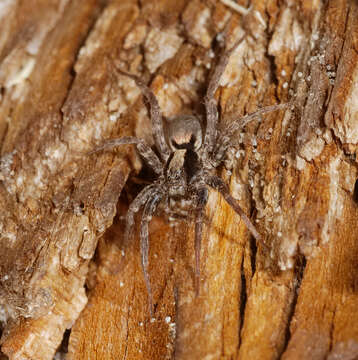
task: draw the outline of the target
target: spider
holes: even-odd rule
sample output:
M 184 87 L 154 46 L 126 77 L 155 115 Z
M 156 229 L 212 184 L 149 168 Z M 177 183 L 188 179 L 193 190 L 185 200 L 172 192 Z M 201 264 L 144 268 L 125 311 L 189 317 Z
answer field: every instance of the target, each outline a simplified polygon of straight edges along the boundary
M 141 156 L 156 174 L 157 178 L 150 184 L 144 187 L 131 203 L 126 216 L 125 239 L 129 239 L 135 221 L 133 216 L 143 208 L 140 224 L 140 237 L 141 263 L 149 300 L 149 311 L 152 316 L 153 303 L 150 279 L 148 269 L 149 235 L 148 225 L 159 204 L 164 201 L 170 206 L 170 200 L 188 200 L 194 212 L 195 220 L 195 293 L 199 295 L 200 271 L 200 255 L 204 213 L 206 204 L 208 200 L 208 187 L 218 190 L 226 201 L 242 219 L 255 239 L 260 241 L 261 237 L 255 227 L 240 206 L 237 200 L 230 194 L 228 185 L 216 174 L 216 169 L 224 160 L 227 150 L 232 146 L 230 141 L 234 133 L 241 129 L 249 122 L 265 113 L 284 108 L 288 104 L 282 104 L 264 107 L 255 112 L 235 121 L 220 133 L 217 129 L 219 117 L 215 93 L 219 86 L 220 79 L 227 65 L 231 54 L 245 38 L 241 38 L 231 49 L 224 51 L 215 69 L 209 82 L 204 100 L 206 115 L 206 126 L 204 132 L 199 117 L 192 115 L 182 115 L 172 118 L 165 134 L 163 124 L 161 110 L 154 94 L 148 86 L 138 77 L 118 69 L 119 73 L 132 79 L 140 89 L 149 105 L 153 136 L 157 153 L 142 139 L 130 136 L 108 140 L 92 152 L 96 152 L 113 148 L 120 145 L 135 144 Z

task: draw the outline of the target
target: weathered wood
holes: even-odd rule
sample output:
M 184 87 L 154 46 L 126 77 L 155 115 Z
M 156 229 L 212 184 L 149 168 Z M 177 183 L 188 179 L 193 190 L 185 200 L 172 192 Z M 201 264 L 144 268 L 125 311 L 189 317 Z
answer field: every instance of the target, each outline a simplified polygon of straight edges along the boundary
M 0 58 L 1 109 L 0 114 L 1 161 L 0 165 L 0 305 L 4 320 L 1 350 L 12 359 L 52 359 L 66 328 L 71 328 L 67 359 L 329 359 L 358 357 L 358 225 L 357 190 L 358 96 L 358 5 L 356 1 L 251 1 L 252 10 L 244 17 L 219 1 L 131 1 L 10 1 L 1 9 Z M 141 185 L 137 179 L 142 163 L 132 147 L 121 147 L 117 151 L 87 155 L 90 150 L 107 138 L 136 135 L 153 144 L 147 109 L 135 84 L 113 70 L 116 65 L 142 76 L 155 92 L 165 116 L 192 111 L 203 113 L 202 103 L 210 72 L 220 55 L 220 35 L 226 28 L 229 47 L 246 31 L 248 39 L 233 53 L 217 94 L 221 115 L 221 127 L 262 106 L 292 101 L 292 108 L 262 116 L 261 121 L 252 122 L 234 138 L 238 148 L 219 173 L 247 213 L 251 215 L 269 250 L 254 241 L 243 223 L 216 191 L 211 191 L 207 208 L 202 245 L 200 297 L 194 297 L 194 222 L 190 220 L 169 224 L 167 215 L 159 212 L 150 225 L 150 270 L 155 310 L 153 317 L 149 317 L 147 293 L 140 264 L 138 230 L 129 244 L 123 244 L 124 214 Z

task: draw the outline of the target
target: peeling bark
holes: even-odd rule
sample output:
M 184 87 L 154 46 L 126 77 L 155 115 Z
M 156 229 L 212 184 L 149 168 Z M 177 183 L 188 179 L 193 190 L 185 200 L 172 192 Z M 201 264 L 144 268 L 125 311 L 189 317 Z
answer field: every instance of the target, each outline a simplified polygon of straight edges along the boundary
M 357 359 L 358 355 L 358 224 L 357 192 L 358 94 L 358 3 L 352 0 L 292 1 L 251 0 L 252 10 L 244 17 L 219 1 L 168 1 L 33 0 L 24 2 L 6 1 L 0 5 L 0 147 L 0 304 L 2 327 L 2 352 L 12 359 L 52 359 L 67 329 L 71 329 L 66 359 Z M 220 46 L 223 29 L 228 32 L 227 43 L 229 47 L 246 32 L 247 38 L 233 53 L 216 95 L 220 106 L 220 128 L 262 106 L 293 101 L 290 109 L 265 115 L 234 136 L 236 148 L 218 174 L 229 183 L 233 195 L 254 221 L 266 245 L 255 243 L 242 221 L 214 190 L 209 194 L 202 245 L 200 297 L 194 297 L 194 222 L 189 219 L 172 225 L 165 213 L 159 211 L 150 224 L 150 270 L 155 310 L 153 318 L 149 317 L 147 293 L 140 264 L 138 229 L 129 244 L 124 244 L 123 235 L 125 211 L 144 183 L 150 179 L 133 147 L 124 146 L 115 151 L 88 155 L 89 151 L 109 138 L 137 135 L 153 145 L 149 116 L 140 92 L 133 82 L 115 71 L 116 65 L 142 77 L 152 88 L 166 117 L 189 112 L 203 113 L 203 98 L 210 74 L 221 53 Z

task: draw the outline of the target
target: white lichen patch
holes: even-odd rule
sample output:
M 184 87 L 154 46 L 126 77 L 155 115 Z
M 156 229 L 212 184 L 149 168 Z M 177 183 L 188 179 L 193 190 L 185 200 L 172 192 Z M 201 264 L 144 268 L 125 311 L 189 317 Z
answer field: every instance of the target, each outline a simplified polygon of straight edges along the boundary
M 154 73 L 157 69 L 160 66 L 167 60 L 171 58 L 176 54 L 180 47 L 184 39 L 178 35 L 176 28 L 171 28 L 163 30 L 156 28 L 152 28 L 147 37 L 144 45 L 145 57 L 146 64 L 151 73 Z
M 290 8 L 285 8 L 282 13 L 278 24 L 275 29 L 275 31 L 270 42 L 268 52 L 271 55 L 276 56 L 280 56 L 285 49 L 291 50 L 296 53 L 300 50 L 301 44 L 304 39 L 304 33 L 299 22 L 298 22 L 297 18 Z

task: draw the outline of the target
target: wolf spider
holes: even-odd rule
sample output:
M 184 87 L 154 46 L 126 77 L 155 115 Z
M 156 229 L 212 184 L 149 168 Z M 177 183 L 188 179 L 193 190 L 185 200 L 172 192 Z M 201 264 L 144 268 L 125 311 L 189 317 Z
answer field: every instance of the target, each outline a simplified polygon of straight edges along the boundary
M 149 104 L 153 136 L 158 155 L 144 140 L 130 136 L 109 140 L 92 152 L 111 149 L 120 145 L 135 144 L 141 156 L 157 175 L 156 181 L 144 187 L 130 205 L 126 217 L 125 239 L 129 239 L 134 223 L 134 216 L 144 206 L 140 226 L 141 262 L 146 286 L 149 297 L 149 309 L 151 315 L 153 304 L 148 265 L 149 240 L 148 225 L 159 204 L 164 201 L 170 206 L 170 199 L 179 200 L 183 199 L 188 200 L 194 210 L 195 220 L 195 282 L 196 296 L 199 292 L 200 272 L 200 254 L 204 212 L 208 197 L 208 186 L 220 192 L 226 201 L 242 219 L 249 230 L 256 240 L 260 241 L 261 237 L 255 227 L 240 206 L 237 200 L 230 194 L 228 185 L 216 174 L 216 169 L 223 161 L 227 150 L 232 146 L 230 142 L 234 133 L 245 126 L 249 122 L 265 113 L 284 108 L 288 104 L 282 104 L 265 107 L 255 112 L 235 121 L 220 133 L 217 129 L 219 115 L 216 101 L 214 95 L 219 86 L 220 79 L 227 65 L 231 54 L 244 39 L 243 37 L 232 49 L 224 51 L 214 71 L 209 83 L 204 100 L 206 112 L 206 129 L 202 131 L 202 125 L 198 117 L 191 115 L 180 115 L 170 120 L 166 137 L 164 131 L 161 110 L 154 94 L 148 86 L 138 77 L 118 69 L 119 73 L 132 79 L 140 89 Z

